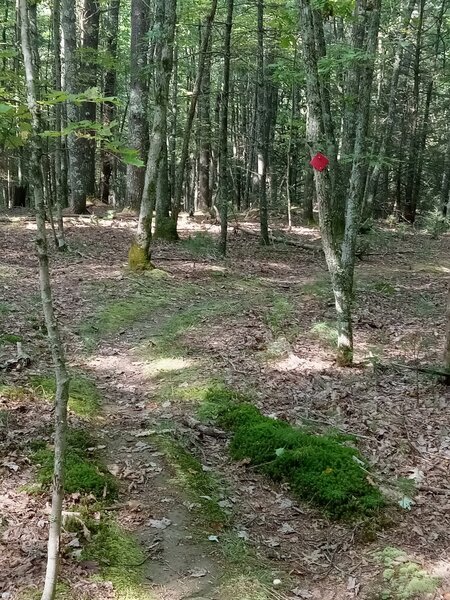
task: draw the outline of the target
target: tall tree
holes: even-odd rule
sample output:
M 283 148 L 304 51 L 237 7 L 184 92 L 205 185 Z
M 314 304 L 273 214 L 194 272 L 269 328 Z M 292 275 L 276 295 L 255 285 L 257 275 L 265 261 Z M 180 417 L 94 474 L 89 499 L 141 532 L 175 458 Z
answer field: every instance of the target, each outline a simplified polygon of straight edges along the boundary
M 212 0 L 211 9 L 206 19 L 204 33 L 198 63 L 197 72 L 191 97 L 182 143 L 181 154 L 177 176 L 174 200 L 174 213 L 173 217 L 176 223 L 181 205 L 182 194 L 185 170 L 189 152 L 189 145 L 194 117 L 201 88 L 205 64 L 208 51 L 210 37 L 213 23 L 217 7 L 217 0 Z
M 72 96 L 80 92 L 79 81 L 79 63 L 77 51 L 76 11 L 75 0 L 61 0 L 61 24 L 63 32 L 63 43 L 65 91 Z M 81 214 L 86 212 L 86 189 L 84 149 L 83 139 L 73 131 L 67 137 L 67 147 L 69 160 L 68 164 L 69 168 L 70 205 L 75 214 Z M 71 98 L 66 104 L 68 128 L 75 128 L 80 119 L 79 111 L 75 102 Z
M 258 111 L 257 116 L 258 127 L 257 138 L 257 164 L 260 219 L 260 231 L 262 244 L 269 245 L 268 220 L 267 183 L 267 171 L 269 151 L 269 131 L 268 104 L 268 92 L 266 80 L 264 48 L 264 5 L 263 0 L 258 0 L 257 5 L 258 48 L 257 71 L 257 107 Z
M 117 53 L 117 44 L 120 8 L 120 0 L 110 0 L 109 4 L 104 16 L 104 22 L 105 42 L 108 66 L 104 79 L 103 95 L 107 98 L 116 96 L 117 90 L 117 67 L 116 63 Z M 101 190 L 100 194 L 101 198 L 104 203 L 109 203 L 111 182 L 114 160 L 113 156 L 105 150 L 102 154 L 101 181 Z M 103 105 L 103 122 L 105 126 L 110 125 L 116 115 L 115 106 L 113 102 L 106 100 Z
M 128 113 L 128 146 L 137 151 L 141 159 L 145 158 L 148 147 L 148 125 L 147 106 L 148 84 L 147 62 L 149 19 L 149 4 L 147 0 L 131 0 L 131 32 L 130 65 L 129 100 Z M 145 167 L 128 164 L 126 178 L 126 203 L 135 209 L 139 209 L 144 187 Z
M 351 172 L 347 190 L 344 218 L 344 232 L 342 238 L 333 218 L 333 193 L 338 193 L 337 186 L 332 183 L 338 179 L 339 173 L 332 174 L 326 169 L 314 169 L 314 176 L 323 248 L 333 287 L 338 325 L 338 362 L 342 365 L 352 364 L 353 357 L 352 304 L 354 266 L 357 235 L 360 222 L 365 178 L 367 135 L 369 120 L 371 91 L 380 17 L 381 0 L 356 0 L 352 41 L 353 49 L 364 53 L 364 61 L 359 56 L 352 66 L 353 72 L 349 73 L 350 87 L 359 100 L 353 120 L 349 119 L 347 126 L 351 131 L 344 132 L 348 139 L 353 139 Z M 319 75 L 318 58 L 324 56 L 323 41 L 323 28 L 321 17 L 313 7 L 311 0 L 299 0 L 307 92 L 308 119 L 307 124 L 307 138 L 312 159 L 322 147 L 334 148 L 334 138 L 329 139 L 330 129 L 327 123 L 332 123 L 331 107 L 324 99 L 324 87 Z M 332 168 L 338 169 L 338 165 L 332 161 Z
M 36 38 L 30 34 L 29 20 L 26 0 L 19 0 L 19 6 L 21 22 L 21 45 L 25 68 L 27 102 L 32 120 L 31 137 L 29 141 L 31 153 L 29 169 L 35 204 L 37 229 L 36 246 L 39 265 L 39 275 L 41 300 L 56 377 L 54 452 L 54 472 L 52 492 L 52 504 L 49 527 L 47 567 L 42 600 L 54 600 L 56 593 L 56 586 L 58 574 L 62 507 L 64 487 L 64 458 L 67 423 L 67 408 L 69 389 L 69 378 L 66 368 L 64 351 L 53 307 L 50 279 L 45 220 L 45 200 L 40 163 L 42 158 L 41 117 L 38 94 L 39 84 L 36 75 L 35 63 L 32 58 L 38 51 L 37 47 L 32 45 Z
M 170 79 L 173 63 L 173 44 L 175 32 L 177 0 L 157 0 L 155 14 L 155 26 L 158 32 L 158 36 L 155 45 L 154 72 L 154 98 L 153 121 L 148 154 L 136 236 L 129 252 L 129 265 L 135 270 L 142 270 L 151 266 L 150 248 L 152 236 L 152 223 L 156 197 L 156 192 L 159 170 L 163 156 L 164 136 L 167 130 L 167 109 Z
M 220 209 L 220 219 L 221 229 L 219 247 L 221 254 L 225 256 L 227 249 L 228 217 L 228 204 L 230 191 L 228 166 L 228 121 L 230 81 L 231 43 L 231 37 L 233 22 L 234 0 L 227 0 L 227 12 L 223 52 L 223 78 L 220 119 L 219 150 L 219 187 Z
M 81 55 L 80 68 L 80 79 L 83 89 L 96 88 L 98 81 L 97 69 L 98 57 L 100 13 L 99 0 L 84 0 L 84 4 L 82 14 L 82 24 L 81 47 L 79 51 Z M 96 142 L 93 131 L 91 135 L 82 138 L 84 161 L 85 161 L 84 172 L 85 189 L 88 196 L 95 196 L 96 170 Z M 80 114 L 81 120 L 85 120 L 93 123 L 96 121 L 96 102 L 83 102 L 80 108 Z

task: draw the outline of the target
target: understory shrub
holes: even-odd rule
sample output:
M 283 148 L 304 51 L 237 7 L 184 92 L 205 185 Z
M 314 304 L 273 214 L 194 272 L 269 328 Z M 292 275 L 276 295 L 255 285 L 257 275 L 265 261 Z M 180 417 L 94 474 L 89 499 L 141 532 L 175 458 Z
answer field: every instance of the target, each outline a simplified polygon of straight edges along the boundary
M 231 457 L 239 460 L 248 459 L 263 472 L 276 481 L 287 481 L 294 493 L 320 507 L 330 516 L 337 518 L 349 518 L 372 513 L 383 506 L 383 498 L 379 490 L 369 482 L 367 468 L 356 449 L 348 445 L 350 436 L 318 435 L 291 426 L 287 422 L 266 417 L 254 406 L 228 390 L 212 388 L 205 399 L 216 408 L 208 412 L 215 415 L 217 423 L 222 427 L 233 432 L 230 448 Z

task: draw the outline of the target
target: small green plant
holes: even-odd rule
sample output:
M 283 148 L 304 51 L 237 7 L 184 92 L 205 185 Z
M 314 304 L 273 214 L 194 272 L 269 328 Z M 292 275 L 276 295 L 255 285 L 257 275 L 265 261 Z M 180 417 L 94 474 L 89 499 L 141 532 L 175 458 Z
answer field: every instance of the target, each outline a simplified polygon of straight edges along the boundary
M 337 435 L 314 435 L 302 429 L 292 427 L 286 422 L 265 417 L 252 403 L 239 401 L 241 397 L 227 390 L 222 390 L 215 388 L 207 396 L 206 401 L 216 406 L 217 424 L 233 432 L 230 448 L 231 456 L 237 460 L 250 459 L 251 463 L 275 480 L 289 482 L 291 488 L 298 496 L 315 504 L 324 510 L 329 516 L 349 518 L 372 513 L 382 507 L 384 503 L 382 495 L 368 480 L 368 470 L 358 451 Z
M 434 593 L 440 582 L 439 578 L 430 576 L 430 574 L 416 563 L 410 560 L 405 552 L 392 547 L 386 547 L 380 552 L 376 553 L 375 557 L 380 561 L 384 568 L 383 575 L 383 582 L 380 595 L 383 600 L 409 600 L 413 598 L 419 598 L 426 594 Z
M 438 209 L 433 210 L 428 212 L 423 216 L 421 225 L 430 236 L 434 239 L 438 239 L 442 235 L 446 233 L 450 230 L 450 219 L 442 214 L 442 211 Z
M 0 395 L 11 400 L 22 400 L 26 399 L 29 395 L 29 391 L 25 388 L 21 386 L 8 385 L 4 384 L 0 384 Z
M 69 429 L 67 435 L 67 443 L 65 457 L 65 491 L 70 494 L 78 492 L 92 494 L 98 498 L 115 496 L 117 492 L 117 483 L 98 460 L 94 456 L 90 457 L 89 449 L 96 445 L 84 429 Z M 53 477 L 54 457 L 53 447 L 47 444 L 31 453 L 31 459 L 37 467 L 37 480 L 44 488 L 50 485 Z
M 97 415 L 99 411 L 101 400 L 100 395 L 93 381 L 90 379 L 80 375 L 72 376 L 70 384 L 69 395 L 69 409 L 78 415 L 84 417 L 93 417 Z M 31 385 L 33 389 L 47 400 L 53 402 L 56 391 L 56 383 L 54 377 L 43 375 L 39 375 L 31 378 Z

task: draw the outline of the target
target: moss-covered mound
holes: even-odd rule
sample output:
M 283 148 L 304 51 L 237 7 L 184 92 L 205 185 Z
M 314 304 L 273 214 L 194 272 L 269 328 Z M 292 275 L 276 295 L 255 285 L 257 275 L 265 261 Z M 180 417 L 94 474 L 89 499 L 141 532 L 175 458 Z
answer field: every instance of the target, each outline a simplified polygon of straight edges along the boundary
M 349 441 L 342 436 L 318 435 L 299 428 L 294 428 L 286 422 L 263 416 L 257 408 L 228 390 L 220 389 L 211 389 L 206 398 L 214 407 L 213 412 L 219 425 L 234 432 L 229 449 L 234 459 L 250 459 L 252 464 L 275 480 L 288 482 L 293 492 L 323 509 L 328 515 L 337 518 L 351 518 L 372 513 L 383 506 L 383 498 L 379 490 L 370 483 L 367 476 L 367 469 L 357 450 L 344 443 Z
M 65 476 L 64 487 L 66 493 L 89 493 L 99 498 L 116 496 L 117 484 L 114 479 L 88 449 L 92 447 L 93 441 L 85 431 L 80 429 L 72 429 L 68 431 L 65 459 Z M 50 485 L 53 477 L 54 457 L 53 447 L 42 443 L 40 448 L 33 452 L 32 459 L 37 466 L 37 480 L 44 486 Z

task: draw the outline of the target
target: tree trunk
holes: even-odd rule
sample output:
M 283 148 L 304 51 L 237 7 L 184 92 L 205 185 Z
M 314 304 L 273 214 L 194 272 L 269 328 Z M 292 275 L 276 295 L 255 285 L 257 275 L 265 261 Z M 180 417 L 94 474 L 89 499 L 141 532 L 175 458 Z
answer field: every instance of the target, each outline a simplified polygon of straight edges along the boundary
M 66 198 L 64 197 L 65 187 L 63 184 L 63 177 L 62 164 L 63 158 L 62 139 L 60 134 L 54 140 L 54 147 L 55 151 L 54 156 L 55 188 L 55 204 L 57 224 L 56 236 L 57 238 L 57 246 L 59 250 L 64 250 L 67 248 L 65 240 L 63 223 L 62 210 L 67 204 Z M 60 5 L 60 0 L 54 0 L 53 5 L 53 40 L 54 62 L 54 81 L 55 91 L 61 91 L 62 87 L 61 80 L 61 45 L 60 28 L 61 24 Z M 54 107 L 55 127 L 56 132 L 61 133 L 62 124 L 61 111 L 62 107 L 60 103 L 56 103 Z
M 148 120 L 147 113 L 148 77 L 146 71 L 147 61 L 149 18 L 149 3 L 145 0 L 132 0 L 131 7 L 131 36 L 130 59 L 130 82 L 129 86 L 130 92 L 128 110 L 128 146 L 137 151 L 140 158 L 144 161 L 148 147 Z M 145 172 L 145 167 L 133 165 L 127 165 L 126 184 L 126 204 L 138 211 L 143 195 Z
M 31 184 L 35 201 L 37 230 L 36 245 L 39 264 L 39 279 L 42 305 L 56 377 L 55 412 L 54 470 L 51 513 L 49 523 L 47 567 L 42 600 L 54 600 L 55 596 L 59 565 L 60 548 L 61 519 L 63 496 L 64 459 L 67 420 L 67 407 L 69 388 L 69 379 L 65 364 L 64 350 L 54 312 L 50 280 L 45 221 L 45 203 L 40 164 L 42 154 L 41 120 L 37 91 L 40 83 L 35 79 L 35 66 L 32 59 L 31 41 L 26 0 L 19 0 L 21 23 L 21 44 L 24 61 L 27 93 L 27 103 L 32 119 L 32 132 L 28 142 L 31 152 L 29 167 Z
M 136 237 L 130 249 L 129 256 L 129 266 L 134 270 L 141 270 L 151 267 L 150 254 L 153 212 L 155 207 L 158 175 L 163 153 L 164 135 L 167 130 L 167 110 L 170 79 L 173 63 L 173 48 L 176 19 L 176 0 L 158 0 L 156 7 L 155 20 L 155 25 L 161 32 L 155 46 L 154 105 L 153 122 L 144 180 L 144 187 L 142 195 L 138 225 Z
M 353 362 L 352 309 L 353 277 L 356 241 L 359 225 L 365 178 L 365 160 L 371 89 L 380 15 L 380 0 L 357 0 L 355 9 L 359 24 L 353 28 L 353 46 L 364 51 L 366 59 L 353 66 L 355 73 L 349 75 L 351 81 L 357 80 L 359 99 L 351 129 L 346 135 L 354 140 L 352 153 L 353 161 L 347 197 L 343 240 L 335 224 L 332 193 L 340 186 L 333 185 L 333 179 L 328 170 L 314 170 L 314 175 L 323 248 L 333 288 L 337 315 L 338 341 L 337 360 L 340 365 L 345 366 Z M 329 103 L 323 101 L 323 91 L 318 70 L 318 58 L 324 55 L 323 42 L 323 32 L 318 31 L 318 21 L 312 8 L 310 0 L 299 0 L 302 31 L 308 112 L 306 137 L 312 157 L 322 145 L 333 148 L 333 140 L 328 139 L 330 130 L 326 123 L 332 122 Z M 339 181 L 338 175 L 334 174 L 334 182 Z M 365 33 L 361 41 L 361 29 Z
M 116 95 L 117 82 L 116 69 L 114 64 L 117 54 L 117 43 L 119 19 L 120 7 L 120 0 L 110 0 L 108 8 L 105 14 L 104 21 L 106 51 L 108 58 L 112 63 L 112 66 L 106 71 L 105 75 L 103 92 L 105 97 L 112 97 Z M 102 156 L 101 179 L 101 190 L 100 195 L 102 202 L 108 204 L 110 200 L 110 190 L 114 159 L 108 152 L 103 151 Z M 116 111 L 113 103 L 106 101 L 103 105 L 103 122 L 106 127 L 114 120 Z
M 267 107 L 267 86 L 265 68 L 264 45 L 264 26 L 263 22 L 264 12 L 264 7 L 263 0 L 258 0 L 257 5 L 257 34 L 258 44 L 257 67 L 257 113 L 258 117 L 257 148 L 257 164 L 258 182 L 260 226 L 261 243 L 269 246 L 268 219 L 267 180 L 268 147 L 269 137 L 269 133 Z
M 201 87 L 203 75 L 212 27 L 217 6 L 217 0 L 212 0 L 211 9 L 206 19 L 204 35 L 200 52 L 196 78 L 193 89 L 183 138 L 180 161 L 177 175 L 173 211 L 173 218 L 176 224 L 181 205 L 182 194 L 185 168 L 189 153 L 189 145 L 193 122 L 196 110 L 197 103 Z
M 164 8 L 164 3 L 161 3 L 161 16 L 163 20 L 163 35 L 167 36 L 166 45 L 162 39 L 159 43 L 162 49 L 158 48 L 157 55 L 160 59 L 160 64 L 156 66 L 155 75 L 160 78 L 160 83 L 154 83 L 157 89 L 155 105 L 155 112 L 159 112 L 161 144 L 158 160 L 158 168 L 155 204 L 156 208 L 155 217 L 155 228 L 154 235 L 155 239 L 163 239 L 169 241 L 174 241 L 178 239 L 175 222 L 170 216 L 170 199 L 169 192 L 167 148 L 168 110 L 170 87 L 170 83 L 173 67 L 173 50 L 176 14 L 176 6 L 171 9 L 170 7 Z
M 211 39 L 206 54 L 198 110 L 198 114 L 200 122 L 200 145 L 199 168 L 199 186 L 198 209 L 203 212 L 208 212 L 211 207 L 210 170 L 211 156 L 211 126 L 210 101 L 211 79 Z
M 219 143 L 219 186 L 220 208 L 220 220 L 221 228 L 219 245 L 219 249 L 222 255 L 226 256 L 227 246 L 228 218 L 229 182 L 228 165 L 228 110 L 229 106 L 230 72 L 231 36 L 233 21 L 234 0 L 227 0 L 227 14 L 225 30 L 223 53 L 223 78 Z
M 61 24 L 64 38 L 65 91 L 70 94 L 77 94 L 79 90 L 79 64 L 77 56 L 76 17 L 75 0 L 61 0 Z M 84 174 L 84 149 L 83 140 L 74 133 L 70 133 L 67 138 L 69 183 L 70 189 L 70 206 L 75 214 L 82 214 L 86 212 L 86 188 Z M 79 109 L 73 101 L 68 101 L 66 106 L 68 126 L 79 121 Z
M 420 99 L 420 90 L 421 76 L 420 69 L 421 65 L 422 43 L 423 30 L 424 20 L 425 0 L 420 0 L 419 9 L 414 66 L 414 83 L 412 97 L 412 105 L 408 120 L 411 128 L 410 135 L 409 154 L 407 168 L 406 187 L 404 203 L 402 207 L 402 216 L 408 223 L 415 223 L 417 205 L 416 207 L 417 196 L 415 192 L 417 172 L 419 139 L 420 135 L 419 119 Z
M 389 95 L 389 100 L 387 114 L 383 124 L 381 141 L 378 153 L 377 161 L 371 174 L 368 183 L 365 204 L 371 211 L 378 183 L 383 167 L 383 161 L 386 155 L 391 142 L 397 109 L 397 94 L 403 61 L 406 37 L 408 33 L 411 20 L 412 13 L 416 4 L 417 0 L 408 0 L 403 17 L 402 24 L 394 56 Z
M 82 30 L 81 79 L 84 89 L 89 89 L 97 86 L 97 60 L 99 40 L 100 7 L 98 0 L 84 0 Z M 93 130 L 91 138 L 86 137 L 82 138 L 84 158 L 85 163 L 84 172 L 85 187 L 87 196 L 95 196 L 96 168 L 95 160 L 96 152 L 96 146 L 95 133 Z M 96 119 L 96 102 L 84 102 L 80 108 L 80 113 L 81 119 L 95 123 Z

